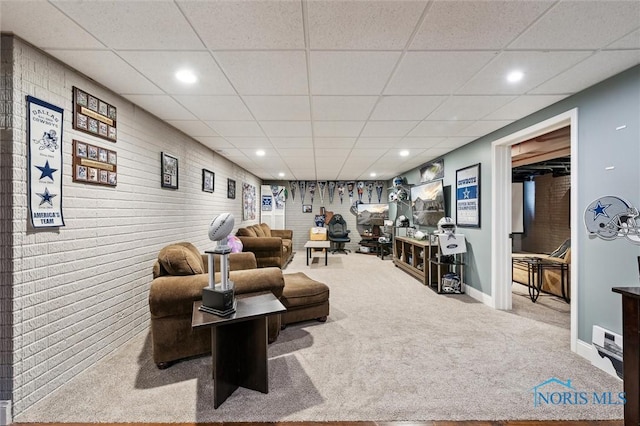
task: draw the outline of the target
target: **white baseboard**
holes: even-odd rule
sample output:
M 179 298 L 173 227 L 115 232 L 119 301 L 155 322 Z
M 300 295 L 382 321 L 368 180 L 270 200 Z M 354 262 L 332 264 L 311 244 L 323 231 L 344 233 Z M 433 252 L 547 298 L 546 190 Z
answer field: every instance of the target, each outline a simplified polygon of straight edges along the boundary
M 612 368 L 609 369 L 601 367 L 602 362 L 602 358 L 598 354 L 596 350 L 593 345 L 580 340 L 578 340 L 576 348 L 576 353 L 591 362 L 595 366 L 601 369 L 612 376 L 621 381 L 623 381 L 616 374 L 614 369 Z
M 11 400 L 0 400 L 0 426 L 7 426 L 12 423 L 12 419 Z
M 490 296 L 470 286 L 465 285 L 465 293 L 472 298 L 490 307 L 494 307 L 493 298 Z

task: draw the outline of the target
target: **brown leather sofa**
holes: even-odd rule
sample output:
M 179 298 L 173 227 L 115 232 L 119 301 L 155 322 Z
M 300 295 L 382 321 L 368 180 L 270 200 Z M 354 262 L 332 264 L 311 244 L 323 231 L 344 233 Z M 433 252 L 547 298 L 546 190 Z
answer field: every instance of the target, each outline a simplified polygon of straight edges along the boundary
M 292 242 L 293 234 L 293 230 L 278 230 L 272 229 L 265 223 L 263 223 L 238 229 L 236 235 L 241 241 L 243 245 L 243 252 L 250 252 L 254 253 L 259 268 L 268 267 L 274 267 L 285 268 L 294 255 Z
M 191 326 L 193 302 L 202 299 L 202 289 L 208 285 L 208 255 L 200 254 L 196 247 L 187 242 L 169 245 L 161 250 L 153 268 L 153 278 L 149 294 L 149 306 L 151 317 L 151 327 L 153 358 L 158 368 L 165 368 L 178 359 L 209 353 L 211 349 L 211 329 L 193 330 Z M 281 269 L 273 267 L 258 269 L 255 256 L 251 253 L 231 253 L 229 259 L 230 279 L 234 282 L 236 296 L 251 293 L 271 292 L 278 298 L 282 297 L 285 282 Z M 269 342 L 275 341 L 281 328 L 281 315 L 273 315 L 268 318 Z M 218 256 L 215 256 L 214 271 L 220 271 Z M 220 281 L 219 272 L 216 272 L 216 282 Z

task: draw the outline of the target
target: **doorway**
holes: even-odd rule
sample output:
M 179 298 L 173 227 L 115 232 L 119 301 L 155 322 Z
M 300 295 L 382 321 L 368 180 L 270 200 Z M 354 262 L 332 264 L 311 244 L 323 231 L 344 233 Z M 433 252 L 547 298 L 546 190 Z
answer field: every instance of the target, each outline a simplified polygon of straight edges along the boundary
M 578 171 L 577 164 L 577 110 L 576 108 L 519 131 L 498 140 L 492 143 L 492 281 L 492 289 L 491 302 L 495 309 L 512 310 L 512 296 L 511 243 L 512 203 L 511 197 L 512 165 L 512 146 L 517 144 L 568 126 L 570 127 L 571 202 L 571 234 L 571 240 L 577 242 L 578 219 L 577 210 Z M 574 244 L 570 265 L 570 285 L 572 300 L 570 308 L 571 312 L 571 350 L 575 352 L 577 348 L 577 317 L 578 295 L 577 291 L 578 273 L 578 257 L 577 244 Z

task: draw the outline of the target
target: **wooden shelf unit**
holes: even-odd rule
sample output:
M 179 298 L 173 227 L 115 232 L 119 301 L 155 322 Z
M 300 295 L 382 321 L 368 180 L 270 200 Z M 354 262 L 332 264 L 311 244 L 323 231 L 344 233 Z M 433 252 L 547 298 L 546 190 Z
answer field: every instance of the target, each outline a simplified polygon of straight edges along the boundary
M 429 240 L 418 240 L 406 237 L 395 237 L 393 243 L 393 250 L 394 264 L 416 278 L 421 281 L 423 285 L 428 285 L 429 271 L 429 258 L 433 256 L 436 247 L 431 245 Z

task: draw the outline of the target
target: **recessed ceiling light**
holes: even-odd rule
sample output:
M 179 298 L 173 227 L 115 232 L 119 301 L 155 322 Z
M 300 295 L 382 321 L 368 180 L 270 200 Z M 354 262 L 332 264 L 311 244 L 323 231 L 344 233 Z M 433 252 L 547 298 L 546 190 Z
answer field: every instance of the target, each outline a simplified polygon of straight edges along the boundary
M 263 150 L 257 150 L 256 153 L 257 156 L 263 156 L 265 155 L 265 151 Z
M 518 82 L 522 80 L 524 76 L 524 75 L 523 71 L 516 70 L 511 72 L 507 75 L 507 81 L 511 83 L 514 83 Z
M 284 177 L 285 175 L 285 173 L 281 172 L 279 172 L 278 176 L 280 177 Z
M 175 75 L 178 80 L 184 83 L 191 84 L 197 82 L 197 78 L 195 74 L 190 70 L 186 69 L 182 69 L 182 70 L 177 71 Z
M 371 172 L 370 175 L 370 177 L 375 177 L 378 175 L 374 172 Z
M 409 155 L 409 151 L 407 150 L 403 150 L 399 152 L 400 156 L 401 156 L 405 157 Z

